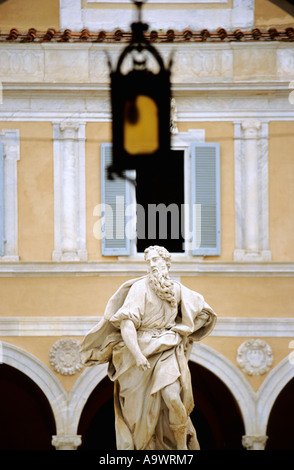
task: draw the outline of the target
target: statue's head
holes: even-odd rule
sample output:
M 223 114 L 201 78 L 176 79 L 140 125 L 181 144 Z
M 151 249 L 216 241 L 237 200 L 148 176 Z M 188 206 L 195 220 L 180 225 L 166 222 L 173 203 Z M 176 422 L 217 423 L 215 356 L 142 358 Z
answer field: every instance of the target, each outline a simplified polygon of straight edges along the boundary
M 150 273 L 161 272 L 167 275 L 171 265 L 170 261 L 171 257 L 170 253 L 165 248 L 160 246 L 155 245 L 149 247 L 145 249 L 144 253 L 144 257 L 148 265 L 148 269 Z
M 173 282 L 169 277 L 168 273 L 171 265 L 170 261 L 171 257 L 170 253 L 163 247 L 155 245 L 147 248 L 144 253 L 144 257 L 148 264 L 149 278 L 151 285 L 155 291 L 158 296 L 163 300 L 167 300 L 174 307 L 177 305 L 175 297 L 175 294 Z

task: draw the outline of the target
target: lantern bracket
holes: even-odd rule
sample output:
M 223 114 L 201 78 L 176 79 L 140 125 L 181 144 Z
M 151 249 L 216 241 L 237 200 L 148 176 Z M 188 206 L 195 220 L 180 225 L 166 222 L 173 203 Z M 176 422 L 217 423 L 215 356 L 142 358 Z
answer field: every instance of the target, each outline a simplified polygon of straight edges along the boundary
M 116 71 L 120 72 L 123 63 L 127 55 L 128 55 L 134 51 L 141 53 L 144 51 L 148 51 L 157 61 L 161 70 L 165 69 L 163 61 L 160 55 L 155 47 L 154 48 L 143 34 L 148 31 L 148 24 L 142 22 L 142 5 L 147 1 L 138 1 L 132 0 L 135 5 L 138 9 L 138 21 L 131 24 L 132 34 L 131 41 L 129 45 L 124 50 L 119 58 L 117 65 Z M 139 62 L 134 59 L 134 66 L 142 66 L 144 62 Z

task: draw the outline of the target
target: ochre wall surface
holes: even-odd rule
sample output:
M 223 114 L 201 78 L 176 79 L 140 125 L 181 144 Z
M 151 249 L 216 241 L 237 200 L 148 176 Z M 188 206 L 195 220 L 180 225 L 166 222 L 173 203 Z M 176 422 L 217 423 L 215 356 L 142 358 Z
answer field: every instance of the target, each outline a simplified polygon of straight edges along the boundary
M 294 147 L 294 122 L 271 122 L 269 126 L 269 219 L 270 241 L 272 253 L 272 257 L 274 261 L 289 261 L 294 259 L 294 246 L 293 242 L 294 224 L 294 213 L 293 209 L 294 193 L 294 163 L 292 150 Z
M 0 30 L 5 31 L 9 30 L 14 27 L 21 30 L 25 30 L 30 28 L 34 28 L 38 30 L 46 30 L 49 28 L 59 29 L 59 0 L 40 1 L 40 0 L 9 0 L 0 3 Z

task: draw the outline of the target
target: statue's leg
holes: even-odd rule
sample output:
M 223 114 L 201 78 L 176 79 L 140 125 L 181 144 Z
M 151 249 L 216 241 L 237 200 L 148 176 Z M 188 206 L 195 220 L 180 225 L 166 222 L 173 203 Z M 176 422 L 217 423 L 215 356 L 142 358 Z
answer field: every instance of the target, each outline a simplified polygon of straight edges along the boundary
M 169 417 L 170 427 L 173 432 L 177 445 L 177 450 L 187 450 L 187 413 L 185 407 L 182 402 L 180 395 L 181 387 L 179 381 L 177 381 L 163 388 L 161 392 L 164 401 L 169 411 Z

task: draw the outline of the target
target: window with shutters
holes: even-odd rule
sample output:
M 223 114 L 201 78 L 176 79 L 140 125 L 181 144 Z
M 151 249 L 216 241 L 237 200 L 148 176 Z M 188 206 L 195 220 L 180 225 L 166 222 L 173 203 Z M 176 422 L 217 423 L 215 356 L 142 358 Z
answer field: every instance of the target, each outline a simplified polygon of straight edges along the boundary
M 163 170 L 155 168 L 146 168 L 142 174 L 127 173 L 128 179 L 117 178 L 113 180 L 107 180 L 107 167 L 111 162 L 112 144 L 101 144 L 101 207 L 97 207 L 94 215 L 101 217 L 100 221 L 102 248 L 102 254 L 106 256 L 121 256 L 142 253 L 147 246 L 157 244 L 165 246 L 170 252 L 201 256 L 220 255 L 220 156 L 219 143 L 193 143 L 187 152 L 178 148 L 172 151 L 171 164 Z M 135 177 L 136 185 L 128 180 Z
M 131 237 L 126 230 L 130 215 L 126 215 L 130 212 L 131 198 L 131 183 L 127 180 L 120 178 L 112 180 L 107 179 L 107 167 L 111 164 L 112 154 L 112 144 L 106 144 L 101 145 L 101 213 L 95 215 L 101 215 L 101 228 L 102 250 L 102 254 L 106 256 L 125 255 L 129 255 L 131 251 Z M 128 172 L 126 176 L 132 176 Z
M 220 157 L 219 144 L 213 143 L 199 143 L 191 145 L 191 206 L 192 210 L 191 219 L 191 227 L 193 231 L 191 251 L 192 255 L 200 255 L 204 256 L 213 255 L 220 255 L 220 238 L 221 234 L 220 229 Z

